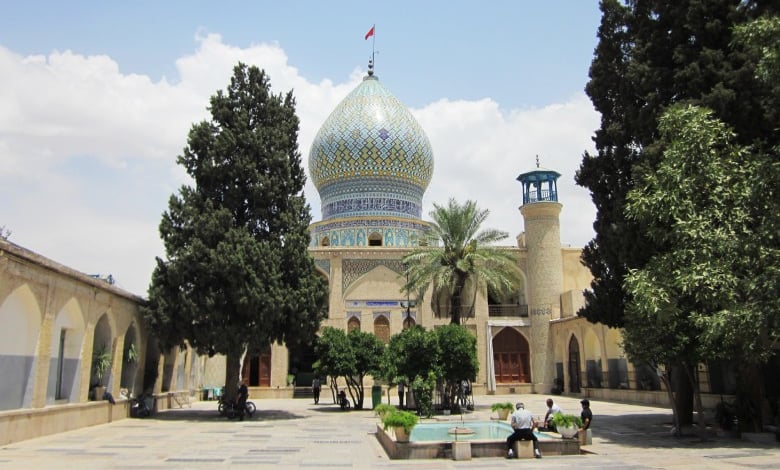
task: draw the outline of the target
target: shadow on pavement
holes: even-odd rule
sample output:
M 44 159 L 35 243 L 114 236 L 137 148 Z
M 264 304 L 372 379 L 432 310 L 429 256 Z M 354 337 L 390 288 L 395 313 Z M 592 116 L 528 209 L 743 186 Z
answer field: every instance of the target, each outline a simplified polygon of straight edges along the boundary
M 754 452 L 773 447 L 769 445 L 758 444 L 731 437 L 723 437 L 715 435 L 711 428 L 707 428 L 706 438 L 702 439 L 700 435 L 673 436 L 672 414 L 662 414 L 633 414 L 626 416 L 600 416 L 595 413 L 592 431 L 594 436 L 599 438 L 602 444 L 615 444 L 624 447 L 644 448 L 689 449 L 693 448 L 714 450 L 716 454 L 718 449 L 743 449 L 751 455 L 759 455 Z
M 211 410 L 207 410 L 191 408 L 184 408 L 180 409 L 171 409 L 156 413 L 150 418 L 142 418 L 139 420 L 148 419 L 154 419 L 164 421 L 194 421 L 198 422 L 231 421 L 238 421 L 238 419 L 229 419 L 220 415 L 216 409 Z M 303 415 L 292 413 L 285 410 L 265 409 L 258 408 L 251 418 L 245 417 L 245 421 L 274 421 L 304 419 Z

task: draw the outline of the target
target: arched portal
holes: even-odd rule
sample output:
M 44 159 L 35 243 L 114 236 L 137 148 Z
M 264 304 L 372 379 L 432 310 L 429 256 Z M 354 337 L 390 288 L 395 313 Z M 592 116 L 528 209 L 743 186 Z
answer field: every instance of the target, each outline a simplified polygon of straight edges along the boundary
M 416 325 L 415 319 L 410 316 L 406 316 L 403 322 L 403 329 L 405 330 L 411 328 Z
M 390 335 L 390 326 L 389 321 L 387 317 L 383 315 L 378 315 L 374 321 L 374 333 L 380 341 L 381 341 L 385 344 L 389 343 Z
M 508 327 L 502 329 L 493 339 L 493 344 L 495 375 L 497 383 L 531 383 L 529 344 L 523 335 L 513 328 Z
M 579 343 L 574 335 L 572 335 L 569 344 L 569 357 L 568 361 L 569 377 L 569 391 L 573 393 L 579 393 L 581 381 L 580 374 L 580 352 Z
M 348 320 L 347 325 L 347 332 L 349 332 L 353 330 L 360 330 L 361 327 L 360 320 L 357 316 L 353 316 Z

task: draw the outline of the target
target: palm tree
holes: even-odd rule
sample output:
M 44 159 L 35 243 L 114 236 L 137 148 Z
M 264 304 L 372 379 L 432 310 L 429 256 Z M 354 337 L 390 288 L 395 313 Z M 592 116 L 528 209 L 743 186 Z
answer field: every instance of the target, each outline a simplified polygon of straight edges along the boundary
M 481 225 L 489 215 L 489 210 L 480 210 L 474 201 L 467 201 L 462 205 L 450 198 L 447 206 L 434 205 L 434 210 L 429 214 L 433 220 L 430 238 L 441 240 L 441 246 L 426 246 L 417 248 L 403 258 L 407 280 L 402 290 L 423 293 L 432 284 L 436 294 L 445 293 L 450 295 L 450 316 L 452 324 L 460 324 L 464 290 L 469 281 L 473 283 L 475 297 L 477 290 L 487 287 L 493 292 L 501 294 L 511 292 L 521 283 L 521 274 L 516 260 L 509 251 L 488 245 L 509 237 L 506 232 L 493 229 L 480 230 Z

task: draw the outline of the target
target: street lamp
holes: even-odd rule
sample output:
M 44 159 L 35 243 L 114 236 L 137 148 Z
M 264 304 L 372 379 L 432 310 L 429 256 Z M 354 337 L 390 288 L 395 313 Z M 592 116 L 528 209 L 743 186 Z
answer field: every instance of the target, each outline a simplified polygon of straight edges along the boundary
M 411 308 L 416 305 L 416 300 L 410 300 L 410 293 L 408 287 L 407 289 L 407 297 L 406 301 L 401 301 L 400 303 L 401 307 L 406 309 L 406 319 L 404 322 L 405 326 L 410 324 Z M 406 276 L 407 284 L 408 286 L 409 275 L 406 271 Z

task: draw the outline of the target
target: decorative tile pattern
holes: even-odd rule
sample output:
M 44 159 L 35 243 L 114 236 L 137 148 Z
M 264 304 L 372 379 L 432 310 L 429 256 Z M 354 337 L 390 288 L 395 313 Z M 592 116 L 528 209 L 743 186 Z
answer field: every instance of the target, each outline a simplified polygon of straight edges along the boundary
M 312 181 L 320 192 L 323 220 L 355 216 L 392 216 L 420 219 L 423 195 L 433 174 L 433 155 L 429 141 L 422 128 L 405 106 L 386 89 L 375 76 L 368 77 L 340 103 L 323 124 L 313 142 L 309 158 L 309 169 Z
M 324 271 L 328 276 L 329 278 L 330 274 L 330 260 L 328 259 L 315 259 L 315 265 Z
M 403 271 L 403 266 L 400 260 L 396 259 L 344 259 L 342 265 L 342 293 L 346 292 L 350 285 L 355 282 L 358 278 L 379 266 L 384 266 L 402 275 Z
M 382 246 L 391 247 L 416 247 L 429 229 L 429 225 L 425 222 L 407 219 L 387 219 L 383 218 L 371 219 L 360 218 L 362 219 L 338 219 L 322 223 L 315 224 L 310 227 L 311 233 L 310 247 L 322 246 L 323 240 L 327 238 L 329 246 L 336 246 L 353 247 L 368 246 L 368 237 L 375 233 L 382 237 Z

